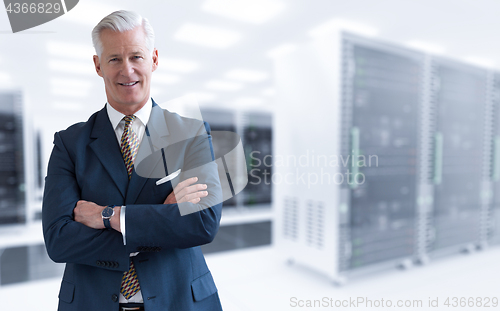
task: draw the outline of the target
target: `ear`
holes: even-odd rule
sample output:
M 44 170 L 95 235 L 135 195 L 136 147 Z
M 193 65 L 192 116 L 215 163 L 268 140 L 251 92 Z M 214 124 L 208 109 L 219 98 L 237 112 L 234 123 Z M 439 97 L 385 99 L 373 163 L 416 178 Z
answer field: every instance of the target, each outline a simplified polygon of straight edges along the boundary
M 95 67 L 95 69 L 97 73 L 100 77 L 103 77 L 101 69 L 99 57 L 96 55 L 93 56 L 93 60 Z
M 158 51 L 155 47 L 153 52 L 152 59 L 153 62 L 152 67 L 152 72 L 154 72 L 158 67 Z

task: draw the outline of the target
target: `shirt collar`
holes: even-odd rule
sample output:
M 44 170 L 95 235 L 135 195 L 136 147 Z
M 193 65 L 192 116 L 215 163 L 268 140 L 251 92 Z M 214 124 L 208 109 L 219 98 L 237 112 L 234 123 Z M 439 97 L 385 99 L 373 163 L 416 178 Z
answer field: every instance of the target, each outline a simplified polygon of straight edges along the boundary
M 125 115 L 115 109 L 107 102 L 106 104 L 106 108 L 108 115 L 110 121 L 114 130 L 116 130 L 116 129 L 118 125 Z M 152 100 L 150 97 L 148 101 L 139 111 L 137 111 L 134 115 L 145 125 L 148 123 L 149 119 L 152 109 Z

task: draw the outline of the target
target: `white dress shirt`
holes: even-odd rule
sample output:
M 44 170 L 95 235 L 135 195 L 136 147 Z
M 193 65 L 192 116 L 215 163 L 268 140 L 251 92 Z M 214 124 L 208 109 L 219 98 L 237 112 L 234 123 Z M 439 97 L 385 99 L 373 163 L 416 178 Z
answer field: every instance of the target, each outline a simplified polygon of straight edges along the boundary
M 148 102 L 137 112 L 134 114 L 136 118 L 131 125 L 132 129 L 137 135 L 139 146 L 145 133 L 146 124 L 148 123 L 152 109 L 152 99 L 150 98 Z M 125 115 L 119 112 L 108 103 L 106 105 L 107 113 L 112 126 L 115 132 L 119 146 L 121 143 L 121 139 L 125 126 L 125 122 L 123 119 Z M 140 290 L 128 300 L 120 293 L 119 303 L 143 303 L 142 292 Z M 126 245 L 126 233 L 125 218 L 126 206 L 122 206 L 120 212 L 120 228 L 123 238 L 124 245 Z M 131 257 L 136 255 L 139 253 L 131 253 Z

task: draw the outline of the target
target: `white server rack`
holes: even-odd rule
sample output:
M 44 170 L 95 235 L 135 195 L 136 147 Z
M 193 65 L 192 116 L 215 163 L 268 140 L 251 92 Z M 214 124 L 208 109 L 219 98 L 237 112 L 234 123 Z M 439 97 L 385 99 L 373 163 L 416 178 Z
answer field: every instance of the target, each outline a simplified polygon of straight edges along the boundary
M 433 175 L 430 181 L 433 185 L 433 201 L 432 218 L 429 224 L 428 252 L 430 258 L 460 252 L 472 252 L 485 245 L 487 241 L 486 229 L 488 225 L 488 215 L 490 179 L 489 168 L 491 161 L 488 149 L 491 139 L 490 124 L 487 117 L 490 104 L 489 97 L 491 90 L 491 74 L 488 70 L 441 57 L 433 57 L 431 64 L 432 71 L 431 112 L 432 120 L 430 124 L 433 134 L 434 160 L 432 169 Z
M 389 267 L 405 267 L 447 254 L 475 250 L 487 245 L 500 242 L 500 180 L 500 130 L 498 126 L 500 82 L 492 71 L 373 39 L 338 31 L 316 39 L 275 60 L 277 103 L 274 128 L 273 206 L 275 210 L 274 243 L 284 257 L 291 261 L 303 264 L 323 273 L 336 283 L 342 283 L 347 277 Z

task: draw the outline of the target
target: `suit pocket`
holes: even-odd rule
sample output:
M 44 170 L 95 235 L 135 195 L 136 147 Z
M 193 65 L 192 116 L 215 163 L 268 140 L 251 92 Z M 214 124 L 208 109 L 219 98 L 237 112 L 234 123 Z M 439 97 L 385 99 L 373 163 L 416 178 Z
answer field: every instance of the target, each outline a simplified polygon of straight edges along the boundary
M 153 192 L 156 193 L 160 193 L 165 195 L 165 196 L 169 194 L 172 190 L 172 185 L 170 181 L 159 185 L 154 184 L 153 188 Z M 154 180 L 155 182 L 157 181 L 155 180 Z
M 191 283 L 191 287 L 193 295 L 194 300 L 196 301 L 200 301 L 204 299 L 217 292 L 217 289 L 215 285 L 214 281 L 210 272 L 207 272 L 207 273 L 196 279 Z
M 58 296 L 60 300 L 67 303 L 71 303 L 73 301 L 74 295 L 75 285 L 71 283 L 64 280 L 63 280 L 61 284 L 60 293 L 59 291 L 59 296 Z

